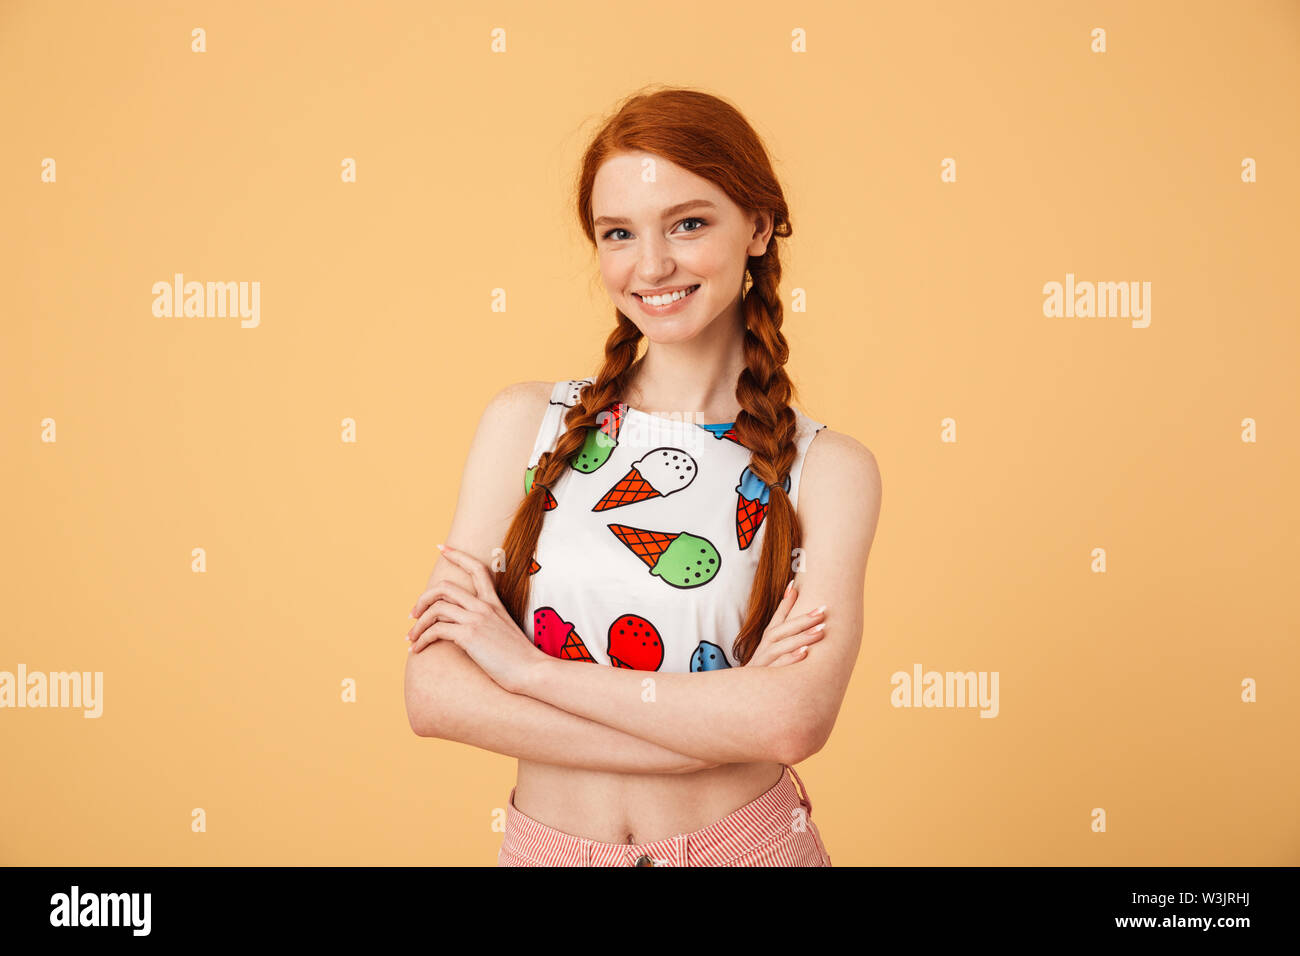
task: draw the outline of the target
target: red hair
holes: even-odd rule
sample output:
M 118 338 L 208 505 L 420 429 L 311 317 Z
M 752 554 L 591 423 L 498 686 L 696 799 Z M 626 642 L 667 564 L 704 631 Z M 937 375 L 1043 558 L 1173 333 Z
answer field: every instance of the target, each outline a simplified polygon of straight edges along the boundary
M 791 576 L 791 558 L 801 542 L 799 519 L 783 485 L 796 459 L 796 414 L 789 404 L 795 389 L 784 368 L 790 351 L 781 330 L 783 311 L 779 290 L 781 267 L 776 239 L 789 237 L 792 231 L 785 199 L 761 139 L 736 108 L 711 94 L 682 88 L 667 88 L 630 95 L 595 135 L 584 156 L 577 187 L 577 214 L 586 237 L 596 247 L 591 200 L 596 172 L 607 159 L 619 152 L 644 152 L 657 155 L 715 184 L 747 214 L 768 213 L 773 219 L 773 236 L 763 256 L 747 258 L 748 289 L 742 289 L 741 309 L 746 325 L 743 347 L 745 366 L 738 379 L 735 393 L 741 409 L 734 426 L 737 438 L 752 453 L 748 468 L 770 488 L 762 545 L 745 620 L 732 646 L 733 655 L 742 665 L 750 660 Z M 504 542 L 505 562 L 495 581 L 499 597 L 525 634 L 532 561 L 544 518 L 547 492 L 566 472 L 591 430 L 601 426 L 613 404 L 620 402 L 643 335 L 633 322 L 616 308 L 616 324 L 606 340 L 604 361 L 593 383 L 581 389 L 577 403 L 564 416 L 565 429 L 552 451 L 541 454 L 530 490 L 512 520 Z

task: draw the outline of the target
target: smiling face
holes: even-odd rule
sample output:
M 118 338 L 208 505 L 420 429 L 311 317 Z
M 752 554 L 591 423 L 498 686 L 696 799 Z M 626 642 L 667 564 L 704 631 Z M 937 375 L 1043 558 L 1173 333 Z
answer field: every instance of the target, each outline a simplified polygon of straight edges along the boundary
M 651 342 L 667 344 L 691 340 L 723 313 L 739 318 L 738 304 L 747 257 L 763 255 L 771 234 L 770 217 L 751 218 L 712 183 L 659 156 L 647 153 L 617 153 L 605 162 L 595 175 L 591 198 L 597 248 L 603 280 L 612 300 Z M 653 178 L 643 175 L 653 163 Z

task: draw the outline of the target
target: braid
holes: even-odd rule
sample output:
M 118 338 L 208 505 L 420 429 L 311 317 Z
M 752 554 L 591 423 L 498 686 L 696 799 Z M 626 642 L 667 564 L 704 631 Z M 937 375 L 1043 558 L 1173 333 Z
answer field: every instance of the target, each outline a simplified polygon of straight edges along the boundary
M 741 302 L 747 325 L 744 342 L 745 368 L 739 376 L 736 394 L 741 407 L 735 426 L 740 442 L 751 450 L 750 471 L 769 488 L 769 500 L 762 546 L 745 620 L 733 646 L 733 656 L 744 665 L 751 658 L 771 617 L 782 598 L 790 573 L 790 558 L 802 540 L 799 521 L 785 486 L 797 454 L 796 441 L 797 417 L 790 403 L 794 387 L 784 367 L 790 350 L 782 332 L 783 310 L 778 287 L 781 270 L 776 243 L 770 243 L 763 257 L 750 260 L 749 269 L 754 283 Z
M 503 546 L 505 560 L 495 582 L 499 597 L 519 627 L 525 631 L 531 576 L 529 572 L 544 518 L 547 492 L 558 483 L 586 442 L 590 429 L 601 427 L 610 408 L 621 399 L 627 374 L 636 358 L 642 332 L 623 314 L 616 309 L 617 324 L 606 340 L 604 362 L 593 383 L 580 390 L 578 401 L 564 416 L 564 430 L 553 451 L 543 452 L 538 461 L 531 488 L 510 526 Z

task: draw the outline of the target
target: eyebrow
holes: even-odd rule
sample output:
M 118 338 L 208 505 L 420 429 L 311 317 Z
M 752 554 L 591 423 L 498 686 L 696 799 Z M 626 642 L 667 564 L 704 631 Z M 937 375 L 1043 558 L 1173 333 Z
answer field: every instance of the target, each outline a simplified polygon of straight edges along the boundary
M 715 204 L 710 201 L 702 199 L 694 199 L 665 209 L 661 215 L 666 219 L 696 207 L 703 207 L 716 208 Z M 593 223 L 594 228 L 604 225 L 620 225 L 631 224 L 629 219 L 622 217 L 616 217 L 602 216 L 595 219 Z

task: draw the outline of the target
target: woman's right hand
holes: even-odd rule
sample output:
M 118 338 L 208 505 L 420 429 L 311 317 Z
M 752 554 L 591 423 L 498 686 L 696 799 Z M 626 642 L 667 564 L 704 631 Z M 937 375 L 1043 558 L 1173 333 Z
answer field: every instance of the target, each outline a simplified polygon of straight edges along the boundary
M 792 581 L 769 623 L 754 654 L 745 666 L 782 666 L 803 660 L 807 655 L 806 647 L 824 637 L 824 608 L 813 610 L 789 620 L 788 615 L 797 598 L 798 589 Z

